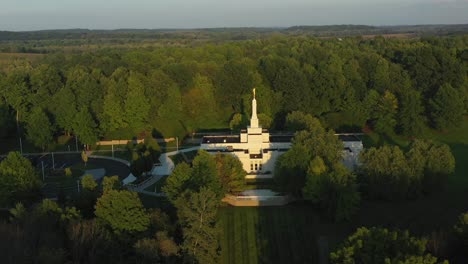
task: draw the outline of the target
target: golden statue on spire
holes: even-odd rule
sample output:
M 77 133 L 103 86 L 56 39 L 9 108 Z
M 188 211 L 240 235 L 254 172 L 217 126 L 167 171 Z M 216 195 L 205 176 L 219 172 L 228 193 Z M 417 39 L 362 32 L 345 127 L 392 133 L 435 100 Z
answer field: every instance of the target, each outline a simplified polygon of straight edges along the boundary
M 256 92 L 256 88 L 253 88 L 253 96 L 255 100 Z

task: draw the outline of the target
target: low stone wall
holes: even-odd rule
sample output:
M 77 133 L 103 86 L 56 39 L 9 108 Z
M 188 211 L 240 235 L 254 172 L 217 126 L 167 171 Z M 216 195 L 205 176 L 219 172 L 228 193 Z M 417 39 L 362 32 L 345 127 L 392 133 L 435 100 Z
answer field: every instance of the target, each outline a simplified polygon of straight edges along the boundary
M 221 200 L 233 206 L 252 206 L 256 207 L 261 206 L 282 206 L 287 204 L 293 201 L 292 197 L 288 195 L 284 196 L 239 196 L 227 195 Z

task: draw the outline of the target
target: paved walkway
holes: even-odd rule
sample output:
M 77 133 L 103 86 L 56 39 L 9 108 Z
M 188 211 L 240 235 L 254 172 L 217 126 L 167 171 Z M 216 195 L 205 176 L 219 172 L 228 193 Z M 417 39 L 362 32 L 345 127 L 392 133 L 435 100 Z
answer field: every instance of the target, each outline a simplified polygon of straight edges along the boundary
M 155 166 L 151 172 L 151 176 L 143 182 L 137 185 L 130 185 L 127 187 L 128 189 L 136 192 L 140 192 L 144 193 L 144 190 L 158 181 L 163 177 L 171 174 L 174 169 L 175 165 L 170 157 L 176 155 L 180 153 L 188 152 L 197 150 L 201 147 L 197 146 L 193 147 L 184 149 L 180 149 L 177 151 L 162 153 L 159 159 L 161 164 L 160 166 Z

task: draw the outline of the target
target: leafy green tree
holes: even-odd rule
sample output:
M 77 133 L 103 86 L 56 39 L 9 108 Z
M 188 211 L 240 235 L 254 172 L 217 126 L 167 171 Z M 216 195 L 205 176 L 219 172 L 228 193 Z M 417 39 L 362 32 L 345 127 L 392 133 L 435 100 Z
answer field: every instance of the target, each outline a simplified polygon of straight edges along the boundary
M 148 99 L 145 95 L 145 90 L 143 81 L 141 80 L 143 77 L 135 73 L 131 73 L 128 79 L 128 89 L 127 96 L 124 103 L 125 109 L 124 115 L 125 117 L 125 122 L 130 125 L 128 126 L 136 132 L 139 132 L 145 128 L 149 113 L 150 105 Z
M 192 174 L 191 179 L 192 183 L 192 187 L 195 192 L 199 192 L 200 188 L 205 187 L 209 189 L 213 192 L 217 194 L 219 201 L 224 194 L 223 188 L 217 169 L 216 162 L 213 156 L 207 152 L 203 150 L 199 150 L 196 156 L 192 162 Z
M 218 108 L 216 104 L 214 92 L 214 87 L 211 81 L 205 76 L 197 74 L 193 80 L 193 86 L 186 94 L 182 96 L 182 101 L 184 108 L 184 112 L 185 112 L 189 122 L 196 128 L 202 128 L 209 127 L 213 122 L 217 120 L 218 112 Z
M 216 77 L 220 101 L 222 106 L 232 106 L 230 107 L 237 111 L 242 111 L 242 96 L 250 91 L 254 87 L 255 83 L 255 70 L 251 63 L 250 63 L 244 59 L 242 61 L 238 60 L 231 60 L 224 64 L 219 72 Z
M 418 177 L 415 175 L 411 175 L 407 160 L 404 154 L 398 146 L 384 146 L 379 148 L 371 148 L 361 152 L 360 161 L 362 162 L 361 171 L 361 182 L 363 190 L 372 198 L 383 199 L 401 199 L 406 197 L 411 184 L 411 176 Z
M 62 79 L 59 71 L 54 67 L 46 64 L 42 64 L 32 69 L 30 76 L 30 80 L 32 93 L 30 101 L 31 101 L 32 105 L 46 109 L 51 109 L 48 103 L 50 99 L 50 97 L 57 93 L 58 90 L 63 86 Z
M 64 169 L 64 173 L 66 177 L 71 178 L 72 174 L 72 171 L 70 167 L 68 167 Z
M 109 226 L 114 233 L 119 234 L 129 234 L 142 232 L 148 229 L 150 222 L 149 216 L 146 212 L 139 198 L 137 193 L 126 191 L 110 190 L 102 195 L 97 201 L 95 208 L 95 216 L 107 226 Z
M 306 181 L 306 176 L 308 167 L 312 160 L 318 156 L 322 159 L 325 165 L 329 168 L 333 168 L 334 164 L 341 162 L 342 157 L 343 143 L 337 138 L 332 130 L 326 131 L 321 124 L 319 120 L 310 115 L 306 115 L 300 112 L 291 112 L 286 119 L 286 126 L 291 129 L 295 130 L 299 130 L 294 136 L 292 148 L 279 157 L 276 165 L 274 178 L 277 183 L 278 187 L 284 190 L 300 196 L 305 185 Z
M 357 211 L 360 201 L 360 197 L 355 180 L 355 176 L 348 171 L 343 165 L 338 163 L 333 166 L 328 174 L 324 161 L 319 157 L 315 157 L 311 162 L 309 166 L 305 185 L 302 191 L 305 199 L 313 202 L 313 203 L 326 210 L 331 217 L 336 221 L 347 220 Z
M 410 235 L 408 231 L 390 230 L 383 228 L 379 228 L 373 227 L 369 229 L 361 227 L 353 234 L 348 237 L 335 251 L 330 254 L 330 262 L 334 264 L 345 263 L 363 263 L 361 264 L 372 263 L 434 263 L 435 258 L 431 256 L 427 256 L 426 248 L 427 240 L 414 237 Z M 423 262 L 412 262 L 421 258 L 426 260 Z
M 82 108 L 76 115 L 73 124 L 73 130 L 76 135 L 80 141 L 88 146 L 96 143 L 97 139 L 97 132 L 96 128 L 97 126 L 93 118 L 89 112 L 86 108 Z
M 26 135 L 27 139 L 31 142 L 36 146 L 41 148 L 45 151 L 46 146 L 53 141 L 53 129 L 49 119 L 42 109 L 38 108 L 34 108 L 31 113 L 28 117 L 26 125 L 26 129 L 27 133 Z
M 102 90 L 99 85 L 99 80 L 101 76 L 100 72 L 97 70 L 91 70 L 87 68 L 82 65 L 76 65 L 68 70 L 66 74 L 66 88 L 68 88 L 72 91 L 75 96 L 76 100 L 76 105 L 77 109 L 87 108 L 92 114 L 96 115 L 96 114 L 102 106 L 102 96 L 101 92 Z
M 460 244 L 460 249 L 466 249 L 468 246 L 468 211 L 467 213 L 463 213 L 458 217 L 458 221 L 454 227 L 454 231 L 458 240 L 459 240 Z
M 441 86 L 433 98 L 429 101 L 429 107 L 433 126 L 439 129 L 448 129 L 459 125 L 463 118 L 464 109 L 464 105 L 463 98 L 456 89 L 454 89 L 450 84 L 446 84 Z
M 125 121 L 123 106 L 123 102 L 120 95 L 118 93 L 117 83 L 113 80 L 110 80 L 107 85 L 107 91 L 105 95 L 103 101 L 103 119 L 101 122 L 101 126 L 104 127 L 108 131 L 113 131 L 129 126 Z
M 77 115 L 76 98 L 72 91 L 68 87 L 62 88 L 56 93 L 52 96 L 53 100 L 52 101 L 51 110 L 55 118 L 55 122 L 60 128 L 64 129 L 67 134 L 68 134 L 73 130 L 75 126 L 74 122 Z
M 439 190 L 444 186 L 447 181 L 449 175 L 453 174 L 455 170 L 455 159 L 448 145 L 444 144 L 432 144 L 427 153 L 426 152 L 426 157 L 427 161 L 424 173 L 423 184 L 423 189 L 428 193 L 433 192 Z
M 421 97 L 419 92 L 414 90 L 409 90 L 404 92 L 401 96 L 398 117 L 399 128 L 404 135 L 413 136 L 417 135 L 421 133 L 425 125 L 424 107 L 422 106 Z
M 121 187 L 121 183 L 118 176 L 116 175 L 114 176 L 104 176 L 102 184 L 104 194 L 105 193 L 112 190 L 119 190 Z
M 235 193 L 243 191 L 246 187 L 246 183 L 245 179 L 246 173 L 243 168 L 242 164 L 238 158 L 230 155 L 217 154 L 215 157 L 217 173 L 220 178 L 224 191 L 228 193 Z
M 385 91 L 384 95 L 380 99 L 377 105 L 375 112 L 375 118 L 376 118 L 374 126 L 375 130 L 380 133 L 389 133 L 393 132 L 396 125 L 397 124 L 396 117 L 398 106 L 398 101 L 396 97 L 390 91 Z
M 6 103 L 12 107 L 16 112 L 16 119 L 17 123 L 21 120 L 23 120 L 22 116 L 26 111 L 30 103 L 28 101 L 31 97 L 29 78 L 30 67 L 29 65 L 25 65 L 16 68 L 7 74 L 3 86 L 2 95 Z
M 83 188 L 84 189 L 90 191 L 94 191 L 98 185 L 93 176 L 94 175 L 89 174 L 85 174 L 81 179 L 81 184 Z
M 230 121 L 229 126 L 231 130 L 237 130 L 241 128 L 243 124 L 243 115 L 240 113 L 235 113 Z
M 6 205 L 15 200 L 16 202 L 27 201 L 27 202 L 39 194 L 40 181 L 36 171 L 29 160 L 25 158 L 18 152 L 10 152 L 2 162 L 0 162 L 0 204 Z
M 191 180 L 192 170 L 188 164 L 183 162 L 176 166 L 171 175 L 167 178 L 165 186 L 161 190 L 166 194 L 170 201 L 174 201 L 180 196 L 182 192 L 188 188 Z
M 259 113 L 261 114 L 258 114 L 259 123 L 262 128 L 266 128 L 266 129 L 270 128 L 273 122 L 272 118 L 269 116 L 263 113 Z
M 135 245 L 135 250 L 137 254 L 141 256 L 142 259 L 140 261 L 144 263 L 171 263 L 171 260 L 174 261 L 176 256 L 178 256 L 179 252 L 179 248 L 172 238 L 168 237 L 167 232 L 157 232 L 154 239 L 150 239 L 146 238 L 138 240 Z
M 2 103 L 1 94 L 0 97 L 0 127 L 3 127 L 0 131 L 0 137 L 5 137 L 12 133 L 12 129 L 14 128 L 14 119 L 12 113 L 10 113 L 9 108 L 6 104 L 7 103 Z M 0 85 L 0 89 L 2 89 L 1 87 Z
M 86 166 L 88 161 L 88 157 L 87 153 L 83 150 L 81 153 L 81 157 L 83 162 L 84 162 L 85 166 Z
M 219 198 L 216 193 L 205 187 L 201 187 L 198 192 L 188 190 L 181 194 L 175 202 L 178 216 L 182 229 L 184 241 L 181 248 L 187 253 L 188 261 L 192 261 L 196 260 L 199 263 L 218 263 L 220 258 L 219 231 L 217 224 L 217 216 L 219 203 Z

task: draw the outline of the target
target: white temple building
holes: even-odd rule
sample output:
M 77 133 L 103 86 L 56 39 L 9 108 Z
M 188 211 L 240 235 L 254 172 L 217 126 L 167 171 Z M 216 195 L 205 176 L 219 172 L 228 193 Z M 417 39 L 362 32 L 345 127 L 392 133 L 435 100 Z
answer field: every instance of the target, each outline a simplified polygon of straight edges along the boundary
M 241 162 L 245 171 L 247 172 L 246 179 L 265 179 L 272 178 L 275 167 L 276 159 L 292 147 L 292 142 L 293 134 L 270 134 L 267 129 L 263 129 L 259 124 L 257 116 L 257 104 L 255 96 L 255 90 L 254 88 L 252 104 L 252 115 L 250 121 L 250 125 L 246 129 L 242 129 L 240 135 L 227 135 L 205 136 L 203 137 L 200 148 L 206 150 L 207 152 L 215 154 L 219 152 L 224 153 L 228 153 L 237 157 Z M 356 136 L 350 135 L 337 135 L 344 143 L 345 148 L 343 149 L 344 163 L 348 168 L 353 169 L 357 163 L 357 158 L 363 147 L 362 143 Z

